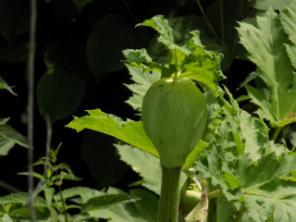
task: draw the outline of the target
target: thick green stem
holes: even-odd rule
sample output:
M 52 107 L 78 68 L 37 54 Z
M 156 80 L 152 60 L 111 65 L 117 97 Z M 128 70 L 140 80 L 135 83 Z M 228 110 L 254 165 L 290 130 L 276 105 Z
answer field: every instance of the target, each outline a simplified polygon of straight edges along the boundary
M 179 218 L 179 181 L 181 170 L 181 168 L 170 168 L 170 169 L 163 166 L 162 167 L 162 183 L 160 199 L 158 211 L 158 222 L 178 222 Z

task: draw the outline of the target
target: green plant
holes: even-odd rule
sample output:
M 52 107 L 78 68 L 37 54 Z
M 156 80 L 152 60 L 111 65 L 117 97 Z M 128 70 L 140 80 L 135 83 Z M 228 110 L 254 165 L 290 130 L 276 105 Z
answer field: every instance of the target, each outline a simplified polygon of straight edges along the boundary
M 296 161 L 294 152 L 289 150 L 286 144 L 270 139 L 270 130 L 275 126 L 286 127 L 294 121 L 292 117 L 282 125 L 270 118 L 262 101 L 268 100 L 272 105 L 279 106 L 272 98 L 276 95 L 278 84 L 282 83 L 276 78 L 272 80 L 273 86 L 264 76 L 264 70 L 256 63 L 264 57 L 275 59 L 274 65 L 278 60 L 283 60 L 280 65 L 293 63 L 295 57 L 291 55 L 293 47 L 293 37 L 287 30 L 285 35 L 279 27 L 279 19 L 286 21 L 296 21 L 295 10 L 292 6 L 287 9 L 280 9 L 279 14 L 275 14 L 271 8 L 257 21 L 260 25 L 269 24 L 268 29 L 261 29 L 264 31 L 273 30 L 269 35 L 261 35 L 260 31 L 249 24 L 241 23 L 239 30 L 242 42 L 246 47 L 251 57 L 258 66 L 258 71 L 266 84 L 264 93 L 265 97 L 252 95 L 250 89 L 256 89 L 256 93 L 263 82 L 257 81 L 258 86 L 251 88 L 250 83 L 247 88 L 250 97 L 259 107 L 258 113 L 259 117 L 242 109 L 226 87 L 220 88 L 216 82 L 223 77 L 220 70 L 220 56 L 216 53 L 206 50 L 195 31 L 191 33 L 191 37 L 182 44 L 178 44 L 174 41 L 173 32 L 164 18 L 160 16 L 144 21 L 141 25 L 152 27 L 160 34 L 157 39 L 166 49 L 161 59 L 152 59 L 145 49 L 133 50 L 125 50 L 126 65 L 135 83 L 127 86 L 134 94 L 128 101 L 135 109 L 141 111 L 141 105 L 145 94 L 150 87 L 161 78 L 168 78 L 171 73 L 179 73 L 180 78 L 186 77 L 198 82 L 204 92 L 207 103 L 208 117 L 208 123 L 204 135 L 186 159 L 182 171 L 180 183 L 184 183 L 186 177 L 198 179 L 197 184 L 202 184 L 199 199 L 194 207 L 178 220 L 187 222 L 200 221 L 223 222 L 238 221 L 242 222 L 253 221 L 286 221 L 291 222 L 295 220 L 294 210 L 296 205 L 295 182 Z M 157 152 L 158 148 L 154 136 L 149 139 L 145 133 L 145 122 L 128 120 L 124 121 L 119 118 L 97 109 L 88 111 L 88 115 L 73 120 L 68 126 L 78 131 L 89 129 L 101 132 L 113 136 L 131 145 L 116 145 L 122 160 L 131 165 L 142 178 L 140 182 L 143 186 L 159 195 L 161 168 L 158 164 L 162 162 L 162 151 Z M 277 50 L 271 51 L 280 54 L 271 56 L 263 50 L 257 51 L 248 47 L 253 44 L 261 45 L 256 41 L 272 43 L 278 37 L 285 38 L 287 42 L 276 42 Z M 165 180 L 177 183 L 179 173 L 175 172 L 173 177 L 165 176 Z M 290 108 L 285 109 L 290 117 L 293 112 L 293 103 L 288 103 Z M 288 93 L 294 94 L 293 81 Z M 172 201 L 176 201 L 179 196 L 171 195 Z M 173 192 L 176 193 L 180 190 L 174 186 Z M 277 22 L 277 30 L 272 22 Z M 141 166 L 151 165 L 150 169 Z M 269 120 L 271 124 L 265 122 L 264 118 Z M 257 34 L 260 38 L 253 39 Z M 284 74 L 291 77 L 289 72 Z M 288 84 L 286 78 L 283 83 Z M 157 130 L 151 126 L 150 130 Z M 289 65 L 292 70 L 296 68 Z M 172 220 L 177 220 L 174 215 Z M 288 88 L 279 88 L 283 90 Z M 275 110 L 270 108 L 271 112 Z
M 21 134 L 8 124 L 8 123 L 10 119 L 9 117 L 5 117 L 5 118 L 0 117 L 0 157 L 3 157 L 9 154 L 10 150 L 16 145 L 26 148 L 28 147 L 27 139 Z M 4 90 L 8 91 L 11 95 L 17 96 L 17 94 L 13 91 L 12 87 L 8 85 L 8 84 L 0 75 L 0 91 Z M 0 187 L 2 187 L 10 191 L 17 191 L 18 189 L 4 181 L 0 180 Z
M 98 221 L 99 216 L 95 216 L 97 211 L 101 212 L 105 208 L 124 203 L 131 203 L 138 200 L 136 195 L 132 196 L 115 189 L 108 189 L 108 191 L 100 191 L 86 187 L 81 187 L 77 186 L 72 188 L 63 189 L 63 183 L 66 181 L 75 181 L 80 180 L 73 173 L 70 167 L 65 163 L 59 163 L 57 160 L 58 154 L 60 147 L 50 151 L 49 156 L 43 157 L 33 164 L 37 167 L 41 167 L 41 171 L 44 171 L 44 174 L 34 172 L 33 176 L 39 180 L 39 182 L 34 192 L 34 205 L 38 221 L 78 222 L 79 221 Z M 18 192 L 0 197 L 0 207 L 1 211 L 0 215 L 0 219 L 4 221 L 15 221 L 24 222 L 30 220 L 30 212 L 27 205 L 28 193 L 24 192 Z M 27 172 L 19 174 L 27 175 Z M 100 215 L 104 217 L 104 212 Z
M 8 154 L 11 148 L 12 148 L 17 144 L 23 147 L 27 147 L 27 143 L 26 138 L 19 133 L 15 130 L 8 124 L 9 118 L 0 118 L 0 156 L 4 156 Z M 16 94 L 13 90 L 4 79 L 0 76 L 0 90 L 4 90 L 8 91 L 12 95 L 16 96 Z
M 219 67 L 220 56 L 214 52 L 208 51 L 202 45 L 196 32 L 191 32 L 191 38 L 182 46 L 176 44 L 173 35 L 172 30 L 165 19 L 161 16 L 157 16 L 145 21 L 140 25 L 151 27 L 159 32 L 158 41 L 164 45 L 167 49 L 168 54 L 167 58 L 169 62 L 165 63 L 152 61 L 145 49 L 135 50 L 126 50 L 123 52 L 127 60 L 127 66 L 132 76 L 143 74 L 150 78 L 154 78 L 153 82 L 145 83 L 146 90 L 148 90 L 145 96 L 136 92 L 134 96 L 143 101 L 142 114 L 143 112 L 143 122 L 128 121 L 124 122 L 113 116 L 106 114 L 99 110 L 94 110 L 88 111 L 90 115 L 80 118 L 75 118 L 68 126 L 79 131 L 85 128 L 96 130 L 116 137 L 121 140 L 141 149 L 157 157 L 159 155 L 162 166 L 162 185 L 158 217 L 158 221 L 177 221 L 179 218 L 179 183 L 180 171 L 189 156 L 187 163 L 187 167 L 191 166 L 192 162 L 204 146 L 197 142 L 202 136 L 205 126 L 207 118 L 207 111 L 205 99 L 203 95 L 190 79 L 197 81 L 203 86 L 203 90 L 207 92 L 209 97 L 215 98 L 220 93 L 215 81 L 222 77 Z M 131 89 L 134 90 L 136 86 L 130 85 Z M 157 81 L 161 75 L 164 79 Z M 189 155 L 194 150 L 193 157 Z M 141 105 L 136 107 L 141 110 Z M 166 79 L 171 75 L 171 79 Z M 150 139 L 146 136 L 146 132 Z

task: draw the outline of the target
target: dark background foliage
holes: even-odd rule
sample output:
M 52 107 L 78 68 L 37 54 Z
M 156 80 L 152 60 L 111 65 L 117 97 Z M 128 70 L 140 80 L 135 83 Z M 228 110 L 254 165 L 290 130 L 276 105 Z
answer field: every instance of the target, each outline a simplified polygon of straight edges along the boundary
M 72 115 L 82 115 L 84 110 L 99 107 L 106 112 L 115 114 L 123 118 L 138 119 L 131 107 L 124 102 L 130 95 L 129 90 L 122 84 L 130 82 L 128 74 L 122 63 L 121 50 L 128 48 L 138 48 L 147 47 L 157 54 L 158 48 L 150 47 L 154 32 L 143 28 L 135 28 L 135 25 L 154 15 L 162 14 L 171 19 L 179 17 L 186 17 L 187 27 L 182 23 L 178 31 L 181 39 L 187 28 L 197 27 L 201 30 L 202 39 L 207 47 L 220 51 L 225 55 L 222 67 L 228 79 L 223 82 L 237 97 L 240 93 L 237 89 L 242 81 L 250 71 L 254 70 L 254 66 L 239 56 L 242 49 L 238 45 L 235 27 L 237 21 L 244 19 L 254 13 L 248 0 L 210 0 L 199 1 L 191 0 L 46 0 L 38 0 L 38 9 L 36 68 L 35 145 L 35 159 L 45 154 L 46 128 L 44 117 L 49 116 L 53 125 L 53 139 L 52 143 L 55 148 L 61 142 L 60 160 L 69 164 L 77 176 L 84 179 L 74 184 L 85 185 L 100 188 L 111 185 L 124 188 L 138 177 L 123 162 L 119 160 L 112 145 L 114 139 L 99 134 L 86 131 L 78 134 L 64 126 L 72 119 Z M 26 135 L 26 118 L 27 90 L 25 69 L 28 38 L 29 0 L 0 0 L 0 75 L 11 85 L 15 86 L 14 90 L 19 96 L 15 97 L 5 92 L 0 91 L 0 117 L 10 117 L 10 124 L 20 132 Z M 16 146 L 6 157 L 2 157 L 0 163 L 0 179 L 22 190 L 26 190 L 26 179 L 22 176 L 17 176 L 17 172 L 25 171 L 27 166 L 26 150 Z M 6 190 L 0 189 L 1 194 Z

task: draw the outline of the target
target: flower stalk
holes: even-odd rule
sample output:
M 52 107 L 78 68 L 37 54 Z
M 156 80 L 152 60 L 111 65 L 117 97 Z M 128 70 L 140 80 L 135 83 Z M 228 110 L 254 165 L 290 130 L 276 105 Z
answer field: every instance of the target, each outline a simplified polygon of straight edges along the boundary
M 181 172 L 181 168 L 167 168 L 163 166 L 162 167 L 162 183 L 161 192 L 158 211 L 158 215 L 157 222 L 178 222 L 179 218 L 179 181 Z

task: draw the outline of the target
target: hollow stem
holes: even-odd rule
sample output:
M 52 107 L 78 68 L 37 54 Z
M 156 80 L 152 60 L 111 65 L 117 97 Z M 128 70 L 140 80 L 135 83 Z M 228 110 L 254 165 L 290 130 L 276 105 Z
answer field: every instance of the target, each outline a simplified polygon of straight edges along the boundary
M 158 211 L 158 222 L 178 222 L 179 216 L 179 181 L 181 170 L 181 168 L 170 168 L 170 169 L 163 166 L 162 167 L 162 183 L 160 199 Z

